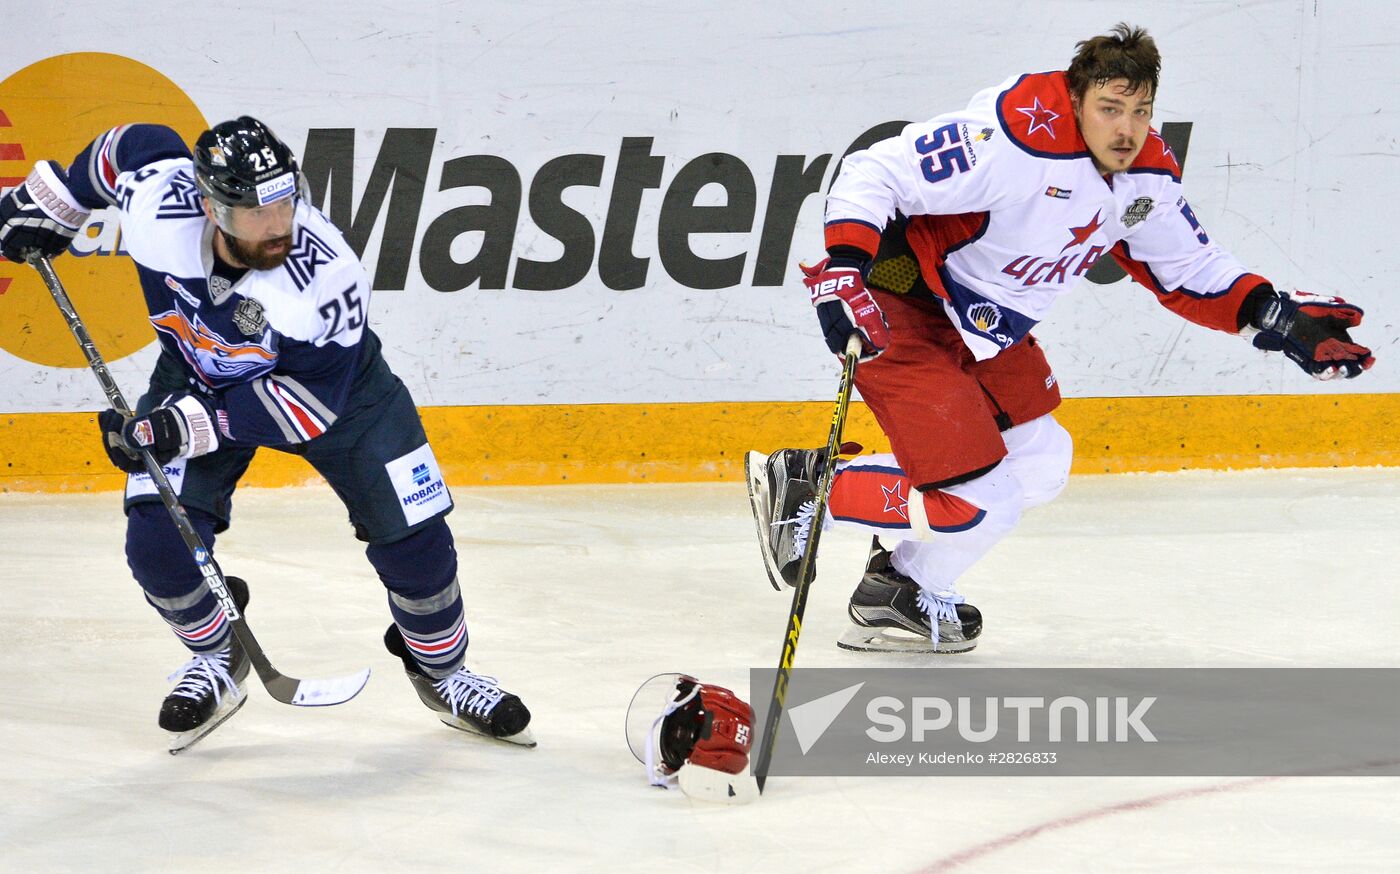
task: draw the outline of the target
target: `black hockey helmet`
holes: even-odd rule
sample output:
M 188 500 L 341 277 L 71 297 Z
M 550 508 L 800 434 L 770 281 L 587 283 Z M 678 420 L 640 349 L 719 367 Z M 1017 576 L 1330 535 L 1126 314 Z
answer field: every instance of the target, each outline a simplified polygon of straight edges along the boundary
M 302 182 L 297 162 L 291 150 L 265 124 L 249 116 L 241 116 L 236 119 L 220 123 L 200 135 L 194 149 L 195 180 L 200 193 L 213 204 L 217 215 L 219 206 L 256 208 L 300 193 Z

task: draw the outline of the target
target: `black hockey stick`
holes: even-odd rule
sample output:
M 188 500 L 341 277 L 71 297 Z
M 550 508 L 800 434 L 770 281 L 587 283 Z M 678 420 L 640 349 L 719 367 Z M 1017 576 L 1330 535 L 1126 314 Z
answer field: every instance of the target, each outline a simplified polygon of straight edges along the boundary
M 800 564 L 773 689 L 765 721 L 758 758 L 754 765 L 753 772 L 759 791 L 763 792 L 777 739 L 809 590 L 815 574 L 815 558 L 838 455 L 842 444 L 842 433 L 853 388 L 856 368 L 862 347 L 861 337 L 857 332 L 849 337 L 846 345 L 844 367 L 832 419 L 826 451 L 826 458 L 816 495 L 812 525 Z
M 237 607 L 221 571 L 196 531 L 169 482 L 161 464 L 157 463 L 149 451 L 141 450 L 140 454 L 163 502 L 207 585 L 218 601 L 236 637 L 270 695 L 279 702 L 301 706 L 320 706 L 340 704 L 353 698 L 366 685 L 370 672 L 368 668 L 348 676 L 329 679 L 300 680 L 283 675 L 272 666 Z M 86 357 L 112 407 L 127 416 L 132 414 L 121 393 L 47 257 L 33 253 L 28 262 L 38 271 Z

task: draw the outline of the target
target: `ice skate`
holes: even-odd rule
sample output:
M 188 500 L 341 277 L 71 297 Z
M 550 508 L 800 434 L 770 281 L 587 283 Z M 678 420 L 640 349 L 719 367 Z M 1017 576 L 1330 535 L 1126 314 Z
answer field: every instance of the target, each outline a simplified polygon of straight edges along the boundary
M 981 612 L 971 604 L 949 602 L 926 593 L 915 581 L 895 570 L 891 562 L 891 553 L 883 548 L 877 538 L 872 540 L 872 548 L 864 576 L 850 599 L 848 610 L 853 626 L 838 639 L 838 646 L 847 650 L 864 651 L 950 654 L 968 652 L 976 647 L 982 626 Z M 938 616 L 938 633 L 936 642 L 931 634 L 930 613 Z
M 533 748 L 537 743 L 528 727 L 532 715 L 519 697 L 500 688 L 495 678 L 476 674 L 463 667 L 444 679 L 435 679 L 425 674 L 413 659 L 396 625 L 390 625 L 385 634 L 386 649 L 403 661 L 406 673 L 423 703 L 438 714 L 441 721 L 448 726 L 494 739 Z
M 745 463 L 746 479 L 761 550 L 771 584 L 780 592 L 783 584 L 795 588 L 815 509 L 815 496 L 821 474 L 821 465 L 826 450 L 783 449 L 766 456 L 758 452 L 748 452 Z
M 246 702 L 247 678 L 250 667 L 248 658 L 235 638 L 230 636 L 229 646 L 215 652 L 197 654 L 169 677 L 176 685 L 162 703 L 158 721 L 161 728 L 171 733 L 169 752 L 173 755 L 188 749 L 234 715 Z M 237 577 L 227 577 L 226 581 L 240 611 L 246 610 L 249 598 L 247 584 Z

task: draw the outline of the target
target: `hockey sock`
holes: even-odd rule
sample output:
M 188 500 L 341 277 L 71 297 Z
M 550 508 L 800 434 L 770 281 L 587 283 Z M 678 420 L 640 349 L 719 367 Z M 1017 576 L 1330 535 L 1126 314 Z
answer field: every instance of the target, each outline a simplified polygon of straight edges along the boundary
M 135 578 L 144 591 L 148 602 L 155 608 L 185 646 L 195 653 L 209 653 L 227 647 L 231 631 L 224 613 L 211 591 L 203 584 L 201 575 L 165 508 L 159 502 L 133 504 L 128 514 L 126 550 L 128 564 Z M 200 538 L 212 550 L 214 542 L 215 518 L 199 509 L 188 508 L 187 512 Z
M 365 552 L 388 591 L 390 612 L 412 656 L 424 673 L 439 679 L 449 676 L 461 666 L 468 642 L 468 637 L 460 589 L 456 579 L 457 561 L 451 533 L 444 520 L 439 519 L 401 540 L 386 544 L 371 544 Z
M 981 507 L 947 491 L 935 490 L 920 492 L 913 488 L 909 479 L 890 453 L 859 457 L 839 465 L 828 506 L 831 521 L 893 539 L 925 538 L 934 532 L 953 533 L 970 529 L 981 523 L 986 514 Z M 910 496 L 922 506 L 910 507 Z

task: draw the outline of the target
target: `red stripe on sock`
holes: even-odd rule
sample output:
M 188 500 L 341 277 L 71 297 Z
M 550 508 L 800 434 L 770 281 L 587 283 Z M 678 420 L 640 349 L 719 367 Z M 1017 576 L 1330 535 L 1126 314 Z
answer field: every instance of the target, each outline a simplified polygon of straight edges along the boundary
M 464 618 L 459 621 L 456 631 L 451 638 L 432 644 L 422 643 L 404 634 L 405 641 L 412 650 L 428 655 L 434 655 L 455 647 L 461 640 L 466 631 Z
M 226 620 L 225 615 L 221 610 L 213 619 L 204 626 L 193 631 L 185 632 L 177 628 L 172 627 L 179 636 L 191 642 L 198 643 L 211 637 L 222 625 Z

